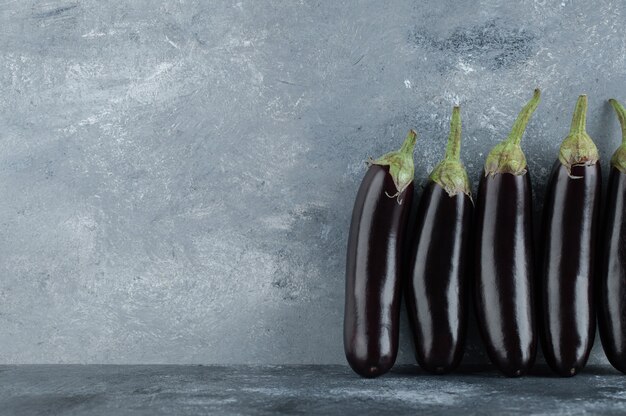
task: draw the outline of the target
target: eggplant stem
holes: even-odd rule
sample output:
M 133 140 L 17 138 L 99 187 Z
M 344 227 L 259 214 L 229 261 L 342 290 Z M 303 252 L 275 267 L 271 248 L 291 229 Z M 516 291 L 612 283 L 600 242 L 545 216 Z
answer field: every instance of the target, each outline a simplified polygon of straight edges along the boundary
M 471 198 L 471 185 L 466 171 L 460 159 L 461 135 L 461 119 L 459 106 L 454 106 L 453 109 L 450 124 L 450 131 L 443 160 L 435 167 L 428 178 L 440 186 L 452 197 L 462 192 Z
M 626 109 L 616 100 L 612 98 L 609 101 L 615 110 L 619 120 L 622 132 L 622 141 L 620 146 L 616 150 L 613 154 L 611 160 L 611 166 L 616 167 L 621 173 L 626 173 Z
M 527 125 L 532 115 L 540 102 L 540 89 L 536 88 L 532 97 L 522 109 L 519 114 L 514 124 L 508 137 L 503 141 L 499 143 L 491 150 L 486 159 L 484 168 L 485 176 L 492 175 L 499 173 L 510 173 L 514 175 L 524 175 L 527 171 L 527 165 L 526 158 L 520 144 Z
M 570 131 L 570 135 L 585 133 L 586 129 L 586 121 L 587 105 L 588 101 L 587 99 L 587 95 L 584 94 L 579 96 L 576 105 L 572 120 Z
M 615 110 L 617 114 L 620 124 L 622 132 L 622 145 L 626 145 L 626 109 L 615 99 L 611 98 L 609 101 Z
M 369 166 L 374 165 L 389 166 L 389 173 L 392 178 L 397 191 L 397 195 L 401 194 L 413 181 L 414 177 L 414 166 L 413 153 L 417 137 L 415 130 L 410 130 L 400 149 L 386 154 L 375 160 L 369 159 Z
M 460 161 L 461 135 L 461 127 L 460 106 L 454 106 L 450 123 L 450 131 L 446 147 L 445 154 L 445 159 L 452 161 Z
M 506 141 L 519 145 L 528 123 L 532 115 L 536 109 L 540 101 L 540 96 L 541 92 L 539 88 L 535 88 L 533 96 L 529 102 L 523 107 L 514 123 L 510 133 Z
M 402 154 L 408 154 L 412 155 L 413 154 L 413 150 L 415 146 L 417 135 L 416 133 L 412 128 L 408 133 L 399 151 Z
M 563 141 L 559 149 L 559 160 L 566 168 L 570 175 L 572 166 L 581 165 L 589 166 L 596 163 L 599 159 L 599 154 L 596 146 L 591 137 L 587 134 L 586 129 L 587 95 L 579 95 L 575 108 L 572 120 L 569 134 Z

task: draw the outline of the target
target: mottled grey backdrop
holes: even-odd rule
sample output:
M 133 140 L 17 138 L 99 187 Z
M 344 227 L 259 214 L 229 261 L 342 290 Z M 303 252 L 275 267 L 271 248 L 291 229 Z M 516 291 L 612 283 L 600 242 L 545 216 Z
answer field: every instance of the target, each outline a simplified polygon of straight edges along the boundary
M 619 140 L 617 121 L 606 101 L 611 95 L 626 100 L 626 4 L 621 1 L 391 1 L 148 1 L 0 1 L 0 363 L 343 363 L 342 330 L 345 244 L 354 196 L 365 170 L 363 160 L 397 147 L 411 126 L 419 132 L 416 175 L 419 184 L 442 155 L 452 104 L 461 103 L 463 119 L 463 158 L 476 185 L 486 151 L 507 135 L 516 114 L 538 85 L 544 98 L 523 140 L 540 205 L 545 181 L 579 93 L 590 94 L 589 132 L 596 140 L 605 164 Z M 399 362 L 412 362 L 408 330 L 404 323 Z M 485 360 L 474 336 L 469 361 Z M 605 360 L 598 348 L 593 361 Z

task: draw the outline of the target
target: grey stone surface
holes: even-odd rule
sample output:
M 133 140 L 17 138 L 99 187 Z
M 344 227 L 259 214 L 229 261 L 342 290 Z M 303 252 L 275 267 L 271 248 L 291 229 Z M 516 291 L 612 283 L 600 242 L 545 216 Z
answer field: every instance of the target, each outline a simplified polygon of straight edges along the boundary
M 344 366 L 213 366 L 49 366 L 0 366 L 0 414 L 28 416 L 35 415 L 182 415 L 294 415 L 298 414 L 325 415 L 413 415 L 417 414 L 472 415 L 553 415 L 605 414 L 622 415 L 626 412 L 626 378 L 608 367 L 595 367 L 576 377 L 563 379 L 551 377 L 542 369 L 535 371 L 535 375 L 517 379 L 508 379 L 486 369 L 466 368 L 457 376 L 436 376 L 421 374 L 412 367 L 402 367 L 383 377 L 371 380 L 361 379 Z
M 0 0 L 0 363 L 343 363 L 342 334 L 344 255 L 350 212 L 366 159 L 397 147 L 410 127 L 418 130 L 416 179 L 420 184 L 442 155 L 452 104 L 461 103 L 464 129 L 463 157 L 476 184 L 486 152 L 506 135 L 517 113 L 538 85 L 544 97 L 523 141 L 535 185 L 536 209 L 540 208 L 544 185 L 579 92 L 590 94 L 589 133 L 596 139 L 605 164 L 619 140 L 617 122 L 605 100 L 613 95 L 626 101 L 626 3 L 619 1 L 410 1 L 148 1 L 22 1 Z M 405 324 L 399 362 L 412 362 Z M 474 335 L 469 350 L 469 362 L 485 362 Z M 591 363 L 605 360 L 598 350 Z

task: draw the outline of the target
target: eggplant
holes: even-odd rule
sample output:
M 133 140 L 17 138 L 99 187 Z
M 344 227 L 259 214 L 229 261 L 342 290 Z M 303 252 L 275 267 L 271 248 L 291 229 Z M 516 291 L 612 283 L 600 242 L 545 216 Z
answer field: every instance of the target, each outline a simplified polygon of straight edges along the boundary
M 541 336 L 544 354 L 547 362 L 554 372 L 561 376 L 573 376 L 583 369 L 586 364 L 595 336 L 595 319 L 593 287 L 596 238 L 601 189 L 601 170 L 598 151 L 592 139 L 586 132 L 587 96 L 581 95 L 577 102 L 569 134 L 560 146 L 559 156 L 552 170 L 545 197 L 542 239 L 544 245 L 541 289 L 543 318 Z
M 401 268 L 404 237 L 413 194 L 413 181 L 414 171 L 413 152 L 417 134 L 411 130 L 400 149 L 368 162 L 370 166 L 359 188 L 353 210 L 349 234 L 347 254 L 344 325 L 344 347 L 347 360 L 352 369 L 361 376 L 371 378 L 386 373 L 393 365 L 397 357 L 401 294 Z
M 610 102 L 613 106 L 618 116 L 622 131 L 622 143 L 612 156 L 609 176 L 602 238 L 601 273 L 597 280 L 597 319 L 602 346 L 609 361 L 614 368 L 626 374 L 626 249 L 626 183 L 626 111 L 622 105 L 612 98 Z
M 483 176 L 480 181 L 476 208 L 475 281 L 475 308 L 478 325 L 488 355 L 493 364 L 506 376 L 516 377 L 527 373 L 534 363 L 537 345 L 533 292 L 534 257 L 532 215 L 532 197 L 531 182 L 524 153 L 521 148 L 520 143 L 528 121 L 540 102 L 540 90 L 536 89 L 532 98 L 521 111 L 507 139 L 495 146 L 486 159 Z
M 467 322 L 466 268 L 473 207 L 469 178 L 460 160 L 461 131 L 460 108 L 454 107 L 451 122 L 451 129 L 444 158 L 432 172 L 421 196 L 416 215 L 415 234 L 410 249 L 410 260 L 404 290 L 410 325 L 413 335 L 416 359 L 421 368 L 431 373 L 440 374 L 452 371 L 460 362 L 463 354 Z

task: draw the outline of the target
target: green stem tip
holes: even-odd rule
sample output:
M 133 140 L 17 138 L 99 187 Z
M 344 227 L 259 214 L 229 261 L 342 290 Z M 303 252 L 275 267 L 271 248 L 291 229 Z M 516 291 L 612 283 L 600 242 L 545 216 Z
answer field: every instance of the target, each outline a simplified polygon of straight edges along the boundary
M 440 186 L 447 192 L 450 197 L 463 193 L 467 195 L 471 198 L 471 185 L 466 171 L 460 160 L 461 132 L 461 127 L 460 106 L 453 107 L 450 125 L 450 133 L 448 139 L 444 158 L 432 171 L 429 178 Z
M 572 120 L 569 134 L 563 141 L 560 147 L 559 156 L 559 160 L 566 168 L 570 176 L 572 166 L 581 165 L 593 165 L 599 160 L 599 156 L 597 148 L 593 141 L 586 131 L 587 95 L 580 95 L 577 101 Z
M 540 99 L 541 92 L 539 88 L 534 90 L 533 96 L 531 99 L 523 108 L 520 112 L 516 120 L 513 125 L 512 129 L 507 139 L 509 141 L 519 145 L 528 123 L 532 115 L 538 106 Z
M 585 133 L 586 131 L 586 117 L 588 102 L 587 95 L 583 94 L 584 95 L 580 95 L 577 101 L 572 119 L 570 130 L 570 135 Z
M 396 188 L 396 192 L 388 197 L 397 197 L 400 205 L 402 202 L 401 195 L 414 179 L 414 163 L 413 154 L 417 136 L 415 130 L 410 130 L 407 135 L 400 149 L 386 154 L 376 160 L 370 159 L 367 163 L 384 166 L 389 166 L 389 173 L 392 177 Z
M 399 151 L 406 154 L 411 154 L 411 157 L 412 156 L 415 145 L 416 144 L 417 134 L 413 129 L 410 129 Z
M 620 124 L 622 132 L 622 141 L 620 146 L 616 150 L 612 156 L 611 161 L 611 165 L 616 168 L 622 173 L 626 173 L 626 110 L 617 100 L 613 99 L 608 100 L 613 107 L 618 117 Z
M 450 125 L 450 131 L 447 142 L 445 154 L 445 158 L 449 160 L 460 160 L 461 134 L 461 127 L 460 106 L 454 106 L 453 108 Z
M 506 139 L 495 146 L 488 155 L 485 164 L 485 175 L 493 175 L 497 173 L 508 173 L 516 175 L 522 175 L 526 173 L 527 162 L 524 154 L 521 148 L 521 140 L 530 119 L 539 104 L 541 92 L 538 88 L 534 90 L 533 96 L 529 101 L 522 109 L 514 123 L 510 133 Z

